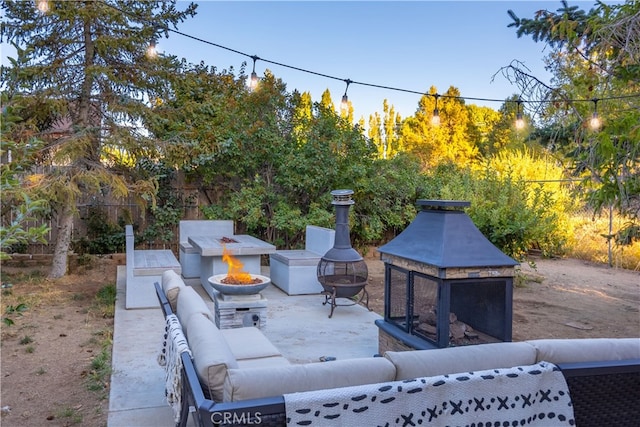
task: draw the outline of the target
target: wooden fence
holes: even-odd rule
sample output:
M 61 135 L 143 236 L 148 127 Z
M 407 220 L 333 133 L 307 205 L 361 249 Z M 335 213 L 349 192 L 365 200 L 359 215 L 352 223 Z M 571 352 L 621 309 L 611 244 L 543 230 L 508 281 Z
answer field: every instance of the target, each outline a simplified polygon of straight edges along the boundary
M 86 236 L 88 231 L 88 220 L 92 210 L 98 209 L 105 220 L 112 224 L 133 224 L 137 235 L 145 230 L 150 220 L 148 212 L 140 205 L 134 202 L 133 197 L 120 202 L 103 197 L 92 196 L 86 198 L 77 204 L 78 215 L 74 219 L 72 229 L 72 242 Z M 27 231 L 30 228 L 45 225 L 50 229 L 45 238 L 48 243 L 34 243 L 19 247 L 19 252 L 38 255 L 43 254 L 52 254 L 59 228 L 57 217 L 28 222 L 24 227 Z M 191 202 L 182 206 L 184 214 L 182 219 L 205 219 L 199 207 L 200 197 L 184 197 Z M 173 230 L 174 240 L 167 242 L 148 242 L 144 243 L 146 249 L 164 248 L 174 250 L 177 254 L 179 247 L 178 227 L 176 225 Z M 177 189 L 184 194 L 193 193 L 193 189 Z M 7 223 L 14 219 L 9 213 L 4 219 Z M 125 251 L 123 238 L 123 245 L 121 252 Z M 124 237 L 124 226 L 122 232 Z

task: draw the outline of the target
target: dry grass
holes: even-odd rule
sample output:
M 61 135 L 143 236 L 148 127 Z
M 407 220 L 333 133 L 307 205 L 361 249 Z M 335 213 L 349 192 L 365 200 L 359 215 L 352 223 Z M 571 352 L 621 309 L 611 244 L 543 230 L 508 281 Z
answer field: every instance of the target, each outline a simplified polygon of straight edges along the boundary
M 609 218 L 605 216 L 594 218 L 589 215 L 573 216 L 571 226 L 573 230 L 573 241 L 570 243 L 567 256 L 573 258 L 609 264 L 614 267 L 622 268 L 640 272 L 640 242 L 636 242 L 632 245 L 628 246 L 617 246 L 613 241 L 611 245 L 611 255 L 609 255 L 609 246 L 606 237 L 609 233 Z M 625 219 L 621 218 L 616 218 L 613 222 L 613 232 L 620 229 L 625 223 Z

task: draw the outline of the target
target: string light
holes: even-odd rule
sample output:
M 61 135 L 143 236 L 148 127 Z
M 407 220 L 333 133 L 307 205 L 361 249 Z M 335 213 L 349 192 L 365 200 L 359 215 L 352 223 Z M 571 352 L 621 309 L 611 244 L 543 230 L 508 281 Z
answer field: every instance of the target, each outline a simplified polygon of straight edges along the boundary
M 36 7 L 41 13 L 45 13 L 49 12 L 50 8 L 49 1 L 47 0 L 36 0 Z
M 523 115 L 521 111 L 521 105 L 523 102 L 519 97 L 517 101 L 517 112 L 516 117 L 515 126 L 517 130 L 522 130 L 525 126 L 525 122 L 523 118 Z
M 437 99 L 440 97 L 458 100 L 480 101 L 487 102 L 498 102 L 502 103 L 513 102 L 517 102 L 516 128 L 520 129 L 524 128 L 526 124 L 522 112 L 522 104 L 529 103 L 583 102 L 587 101 L 596 103 L 594 99 L 556 99 L 534 100 L 523 100 L 520 98 L 516 101 L 502 99 L 430 94 L 424 92 L 388 86 L 350 80 L 301 68 L 248 54 L 244 52 L 234 49 L 193 36 L 171 28 L 161 23 L 148 21 L 153 25 L 165 31 L 174 33 L 193 40 L 229 51 L 253 59 L 254 63 L 254 68 L 251 74 L 251 82 L 257 85 L 258 79 L 255 69 L 255 62 L 259 59 L 267 63 L 302 72 L 336 80 L 347 82 L 347 89 L 350 84 L 356 84 L 364 86 L 395 91 L 400 92 L 411 93 L 423 96 L 431 96 Z M 633 94 L 614 96 L 599 98 L 598 101 L 635 98 L 640 97 L 640 93 Z M 119 8 L 111 4 L 102 2 L 104 4 L 124 14 L 140 19 L 140 17 Z M 343 98 L 343 103 L 348 100 L 346 89 Z M 45 0 L 37 0 L 37 5 L 41 2 L 48 2 Z M 437 109 L 434 109 L 434 118 L 436 115 Z M 594 115 L 597 115 L 597 111 L 594 111 Z M 590 123 L 593 122 L 593 116 Z
M 157 57 L 157 49 L 156 40 L 152 39 L 149 44 L 149 45 L 146 50 L 146 55 L 149 59 L 153 59 Z
M 438 100 L 440 95 L 439 94 L 435 94 L 434 96 L 435 100 L 435 106 L 433 111 L 433 115 L 431 121 L 432 125 L 438 127 L 440 124 L 440 119 L 438 107 Z
M 594 104 L 594 110 L 591 118 L 589 123 L 592 130 L 599 130 L 601 125 L 601 121 L 598 115 L 597 108 L 597 104 L 599 100 L 598 98 L 597 98 L 592 99 L 592 100 Z
M 248 83 L 249 87 L 249 88 L 252 92 L 257 87 L 259 80 L 259 79 L 255 70 L 256 61 L 261 58 L 255 55 L 250 56 L 253 60 L 253 67 L 251 75 Z
M 341 112 L 345 115 L 348 111 L 348 105 L 349 107 L 348 101 L 348 97 L 347 93 L 349 86 L 352 82 L 350 79 L 345 79 L 346 86 L 344 94 L 342 97 L 341 106 Z

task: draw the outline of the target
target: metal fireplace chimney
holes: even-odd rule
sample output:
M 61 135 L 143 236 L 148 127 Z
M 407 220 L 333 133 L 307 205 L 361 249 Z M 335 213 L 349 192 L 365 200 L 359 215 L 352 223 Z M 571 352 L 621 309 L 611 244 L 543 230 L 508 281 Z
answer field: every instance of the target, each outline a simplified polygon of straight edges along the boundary
M 368 271 L 366 263 L 363 258 L 351 245 L 349 227 L 349 208 L 355 203 L 352 199 L 353 191 L 345 189 L 331 191 L 333 198 L 332 204 L 336 207 L 336 222 L 334 246 L 322 256 L 318 264 L 317 271 L 317 277 L 324 290 L 325 300 L 324 304 L 331 303 L 331 311 L 329 316 L 331 319 L 335 307 L 339 305 L 352 305 L 356 303 L 342 304 L 336 302 L 336 298 L 351 298 L 361 293 L 360 299 L 355 303 L 362 301 L 366 296 L 366 304 L 368 309 L 368 294 L 365 288 L 368 277 Z

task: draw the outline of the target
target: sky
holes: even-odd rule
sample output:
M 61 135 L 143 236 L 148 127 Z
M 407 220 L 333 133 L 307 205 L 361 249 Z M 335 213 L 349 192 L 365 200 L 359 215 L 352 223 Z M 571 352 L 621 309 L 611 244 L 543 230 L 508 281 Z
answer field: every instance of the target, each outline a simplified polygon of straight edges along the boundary
M 337 109 L 346 89 L 345 78 L 354 81 L 424 93 L 433 85 L 439 93 L 445 93 L 450 86 L 458 88 L 462 97 L 497 99 L 498 102 L 467 100 L 468 104 L 485 105 L 499 110 L 504 99 L 518 93 L 518 88 L 501 75 L 500 69 L 515 61 L 520 61 L 539 79 L 548 83 L 551 77 L 545 69 L 543 59 L 550 52 L 545 43 L 535 43 L 529 36 L 517 37 L 515 29 L 506 27 L 512 21 L 506 12 L 511 8 L 519 17 L 533 18 L 535 11 L 542 9 L 557 10 L 561 5 L 561 1 L 475 1 L 198 1 L 198 14 L 179 25 L 178 30 L 188 36 L 170 32 L 169 38 L 158 40 L 157 50 L 196 63 L 203 62 L 220 70 L 232 68 L 238 73 L 243 62 L 247 63 L 246 73 L 250 75 L 253 62 L 249 56 L 254 55 L 270 61 L 338 78 L 333 79 L 257 60 L 256 71 L 259 77 L 268 69 L 287 84 L 287 91 L 310 92 L 313 101 L 320 101 L 322 93 L 328 88 Z M 383 101 L 387 100 L 403 118 L 414 115 L 421 95 L 351 83 L 347 94 L 353 106 L 355 120 L 382 111 Z M 589 10 L 596 1 L 573 1 L 569 3 Z M 183 11 L 189 2 L 177 1 L 177 7 Z M 246 54 L 238 54 L 210 43 Z M 195 37 L 209 43 L 195 40 L 187 36 Z
M 267 69 L 287 84 L 287 91 L 311 92 L 313 101 L 320 101 L 322 93 L 328 88 L 338 109 L 346 87 L 345 79 L 424 93 L 433 85 L 442 94 L 451 86 L 458 88 L 462 97 L 483 98 L 503 100 L 519 92 L 499 71 L 514 60 L 521 61 L 535 76 L 548 83 L 551 76 L 545 71 L 543 59 L 549 51 L 545 43 L 534 43 L 529 36 L 518 38 L 515 29 L 506 27 L 512 21 L 507 12 L 510 8 L 520 17 L 532 18 L 535 11 L 544 8 L 554 11 L 561 6 L 560 1 L 351 1 L 318 1 L 248 2 L 198 1 L 198 14 L 180 26 L 179 31 L 215 44 L 272 61 L 339 78 L 332 79 L 260 61 L 255 62 L 258 77 Z M 216 66 L 220 70 L 232 67 L 237 71 L 243 62 L 247 62 L 247 74 L 251 73 L 253 60 L 249 57 L 170 32 L 170 38 L 157 41 L 159 51 L 176 55 L 191 62 Z M 351 84 L 347 93 L 353 106 L 355 120 L 383 110 L 383 100 L 387 100 L 403 118 L 414 115 L 421 95 Z M 468 104 L 485 105 L 498 110 L 503 103 L 466 100 Z M 573 2 L 584 9 L 590 8 L 594 2 Z M 177 6 L 184 8 L 187 4 L 180 1 Z

